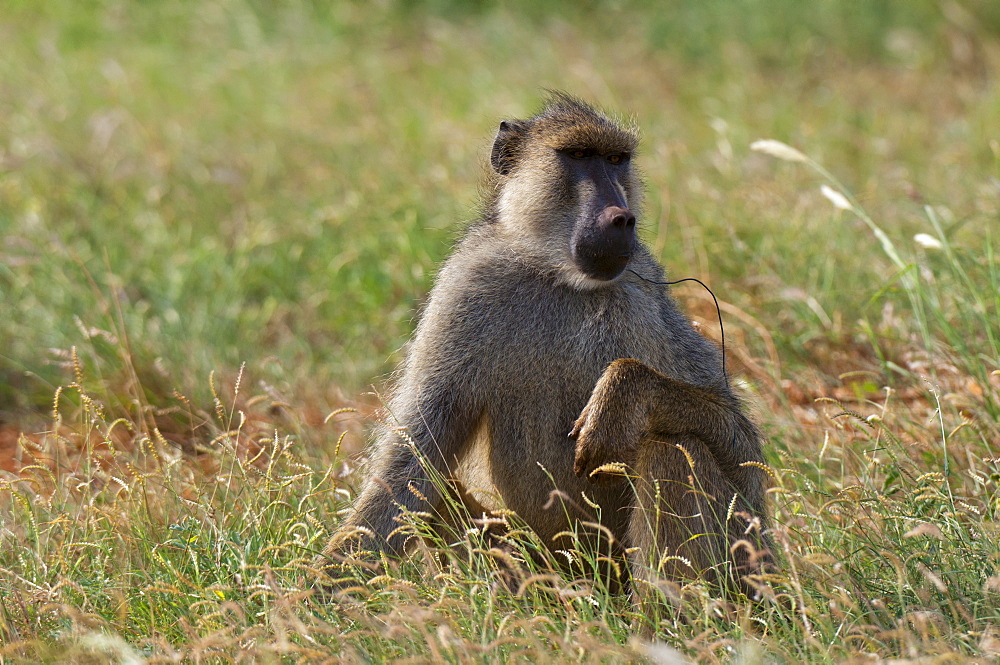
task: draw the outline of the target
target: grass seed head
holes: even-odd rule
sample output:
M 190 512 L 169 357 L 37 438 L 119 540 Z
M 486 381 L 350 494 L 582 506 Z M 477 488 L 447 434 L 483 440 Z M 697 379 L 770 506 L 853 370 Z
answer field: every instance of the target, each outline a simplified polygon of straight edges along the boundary
M 792 162 L 805 163 L 809 161 L 807 156 L 798 150 L 780 141 L 770 139 L 756 140 L 750 146 L 752 150 L 763 153 L 782 160 Z
M 839 210 L 850 211 L 855 209 L 847 197 L 837 190 L 827 185 L 822 185 L 820 188 L 822 195 L 826 198 Z
M 938 239 L 931 235 L 926 233 L 919 233 L 913 236 L 914 242 L 923 249 L 937 250 L 943 248 L 943 244 Z

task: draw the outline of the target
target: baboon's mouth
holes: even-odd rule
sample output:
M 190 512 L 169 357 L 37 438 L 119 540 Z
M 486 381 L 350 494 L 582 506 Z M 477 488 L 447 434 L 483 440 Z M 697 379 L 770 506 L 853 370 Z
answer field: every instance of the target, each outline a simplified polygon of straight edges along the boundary
M 616 255 L 599 254 L 589 255 L 578 255 L 574 258 L 578 268 L 589 278 L 604 281 L 612 281 L 622 274 L 630 261 L 633 254 L 630 252 Z

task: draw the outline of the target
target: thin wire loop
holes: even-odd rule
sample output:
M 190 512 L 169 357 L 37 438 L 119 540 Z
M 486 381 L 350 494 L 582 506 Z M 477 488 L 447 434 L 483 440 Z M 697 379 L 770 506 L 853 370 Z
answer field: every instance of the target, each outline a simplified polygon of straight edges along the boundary
M 722 372 L 728 387 L 729 381 L 726 363 L 725 332 L 721 312 L 721 308 L 717 299 L 712 290 L 700 280 L 696 278 L 685 278 L 673 281 L 667 281 L 663 282 L 646 278 L 634 270 L 630 268 L 628 270 L 641 279 L 652 284 L 668 286 L 690 281 L 695 282 L 704 288 L 711 296 L 715 305 L 720 328 L 721 340 Z

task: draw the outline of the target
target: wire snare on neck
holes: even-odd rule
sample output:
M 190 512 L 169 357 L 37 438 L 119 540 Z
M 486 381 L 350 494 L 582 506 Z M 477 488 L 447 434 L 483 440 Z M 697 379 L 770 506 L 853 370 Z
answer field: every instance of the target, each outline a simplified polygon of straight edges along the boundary
M 659 281 L 650 279 L 645 277 L 629 267 L 628 271 L 645 281 L 652 284 L 670 286 L 689 281 L 695 282 L 704 288 L 711 296 L 715 305 L 720 328 L 721 344 L 722 368 L 723 376 L 728 387 L 729 381 L 726 363 L 725 332 L 721 312 L 721 308 L 717 299 L 712 290 L 700 280 L 696 278 L 687 278 L 671 281 Z

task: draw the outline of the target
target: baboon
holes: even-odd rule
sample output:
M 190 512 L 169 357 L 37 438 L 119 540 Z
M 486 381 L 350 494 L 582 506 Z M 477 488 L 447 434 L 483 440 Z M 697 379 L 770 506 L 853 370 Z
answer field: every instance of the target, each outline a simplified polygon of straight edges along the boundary
M 701 575 L 725 585 L 759 569 L 768 560 L 762 436 L 730 388 L 719 349 L 696 332 L 667 291 L 662 268 L 636 234 L 643 185 L 632 162 L 638 143 L 637 132 L 570 95 L 553 93 L 542 110 L 530 119 L 502 121 L 493 144 L 481 218 L 469 227 L 439 274 L 415 331 L 387 410 L 399 427 L 387 426 L 378 434 L 367 481 L 352 511 L 323 553 L 329 562 L 361 550 L 401 555 L 407 540 L 398 519 L 403 508 L 441 518 L 444 501 L 435 473 L 448 480 L 473 514 L 504 509 L 513 511 L 547 543 L 570 527 L 596 523 L 630 559 L 632 591 L 641 599 L 659 580 L 685 580 Z

